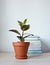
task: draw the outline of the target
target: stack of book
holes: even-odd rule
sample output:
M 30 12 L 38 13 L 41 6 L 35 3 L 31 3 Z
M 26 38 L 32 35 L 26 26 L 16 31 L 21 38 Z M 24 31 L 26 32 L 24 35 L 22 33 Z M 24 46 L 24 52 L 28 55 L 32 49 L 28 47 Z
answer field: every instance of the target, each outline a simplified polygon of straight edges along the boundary
M 41 48 L 41 44 L 40 37 L 38 36 L 30 36 L 24 40 L 31 43 L 30 44 L 28 51 L 28 54 L 41 54 L 42 53 Z

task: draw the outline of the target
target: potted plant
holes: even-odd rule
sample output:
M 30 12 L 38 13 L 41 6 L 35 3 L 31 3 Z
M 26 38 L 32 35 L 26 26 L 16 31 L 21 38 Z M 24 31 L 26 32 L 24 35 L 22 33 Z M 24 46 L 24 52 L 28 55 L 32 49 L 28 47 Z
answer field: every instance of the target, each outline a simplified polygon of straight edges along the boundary
M 27 57 L 27 53 L 30 42 L 26 42 L 25 39 L 26 38 L 31 35 L 33 34 L 29 34 L 25 36 L 24 37 L 25 33 L 24 32 L 28 30 L 30 27 L 30 25 L 29 24 L 25 24 L 27 23 L 27 19 L 23 19 L 25 20 L 22 22 L 18 20 L 19 21 L 17 21 L 19 25 L 22 32 L 21 34 L 18 30 L 12 29 L 8 31 L 11 31 L 18 34 L 17 37 L 20 41 L 16 42 L 13 42 L 13 45 L 15 53 L 15 57 L 18 59 L 26 59 Z

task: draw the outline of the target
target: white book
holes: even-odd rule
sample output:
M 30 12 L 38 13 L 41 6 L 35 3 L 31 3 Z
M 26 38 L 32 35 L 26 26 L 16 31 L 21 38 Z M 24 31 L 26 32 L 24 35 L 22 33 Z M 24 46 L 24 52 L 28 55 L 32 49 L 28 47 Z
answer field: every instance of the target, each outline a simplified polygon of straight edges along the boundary
M 41 50 L 41 47 L 29 47 L 29 50 Z
M 30 41 L 30 46 L 37 47 L 41 47 L 41 41 L 40 40 L 38 41 Z
M 40 37 L 38 36 L 31 36 L 25 39 L 26 42 L 30 42 L 30 45 L 28 51 L 31 50 L 37 50 L 35 51 L 40 50 L 41 50 L 41 44 Z
M 25 39 L 26 42 L 30 42 L 30 45 L 28 51 L 29 54 L 40 53 L 42 53 L 41 48 L 41 44 L 40 37 L 36 36 L 32 36 L 31 38 L 31 36 Z
M 28 50 L 41 50 L 41 41 L 40 40 L 32 41 L 28 40 L 30 41 L 26 40 L 26 42 L 30 42 L 30 45 Z
M 39 40 L 37 41 L 27 41 L 25 42 L 30 42 L 30 46 L 37 47 L 41 47 L 41 41 Z

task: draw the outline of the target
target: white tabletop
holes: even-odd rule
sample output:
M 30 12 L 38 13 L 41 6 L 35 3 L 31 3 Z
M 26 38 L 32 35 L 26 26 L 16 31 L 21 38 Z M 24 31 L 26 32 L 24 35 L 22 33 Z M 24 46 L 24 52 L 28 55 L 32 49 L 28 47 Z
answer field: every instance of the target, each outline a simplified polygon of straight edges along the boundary
M 0 65 L 50 65 L 50 53 L 45 53 L 37 55 L 33 54 L 35 55 L 30 55 L 29 54 L 28 59 L 23 60 L 15 59 L 14 54 L 15 53 L 0 53 Z

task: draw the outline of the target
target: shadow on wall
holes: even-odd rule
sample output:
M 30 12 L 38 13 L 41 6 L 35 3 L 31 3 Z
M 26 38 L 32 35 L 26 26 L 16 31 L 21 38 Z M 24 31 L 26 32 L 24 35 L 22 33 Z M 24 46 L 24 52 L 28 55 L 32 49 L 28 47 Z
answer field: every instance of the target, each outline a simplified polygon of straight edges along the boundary
M 47 40 L 41 39 L 41 46 L 42 52 L 50 52 L 50 50 L 47 44 L 49 42 L 45 41 Z

